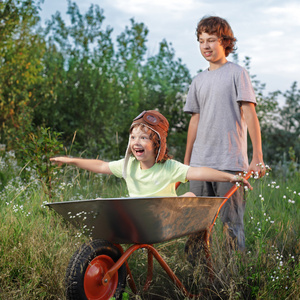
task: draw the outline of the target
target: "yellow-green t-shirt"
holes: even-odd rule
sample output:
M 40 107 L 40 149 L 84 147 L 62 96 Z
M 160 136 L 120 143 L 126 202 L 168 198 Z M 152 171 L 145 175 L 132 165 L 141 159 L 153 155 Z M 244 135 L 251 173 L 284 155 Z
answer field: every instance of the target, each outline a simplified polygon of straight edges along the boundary
M 187 182 L 186 177 L 189 166 L 183 164 L 177 161 L 171 159 L 166 161 L 165 163 L 155 163 L 150 169 L 142 170 L 140 167 L 140 162 L 131 156 L 128 162 L 127 170 L 127 174 L 125 179 L 130 197 L 176 197 L 175 184 L 177 182 Z M 114 175 L 121 178 L 124 164 L 124 159 L 116 161 L 109 162 L 109 168 Z

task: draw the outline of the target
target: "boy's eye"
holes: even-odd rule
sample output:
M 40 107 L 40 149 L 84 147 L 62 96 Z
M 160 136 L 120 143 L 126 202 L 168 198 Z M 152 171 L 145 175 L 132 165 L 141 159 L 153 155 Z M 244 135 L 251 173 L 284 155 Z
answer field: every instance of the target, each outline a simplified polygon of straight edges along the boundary
M 209 43 L 213 43 L 217 41 L 216 39 L 210 39 L 206 41 Z M 200 44 L 204 43 L 204 40 L 200 40 L 199 42 Z

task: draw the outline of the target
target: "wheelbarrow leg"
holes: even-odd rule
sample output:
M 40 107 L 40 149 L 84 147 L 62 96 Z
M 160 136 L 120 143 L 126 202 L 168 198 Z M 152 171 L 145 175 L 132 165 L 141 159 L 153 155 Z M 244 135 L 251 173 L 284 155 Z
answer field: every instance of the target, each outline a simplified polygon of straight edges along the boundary
M 137 288 L 134 281 L 132 273 L 127 260 L 126 259 L 125 263 L 127 274 L 128 283 L 131 289 L 134 294 L 137 294 Z M 122 255 L 124 254 L 124 250 L 122 246 L 119 244 L 114 244 L 120 251 Z
M 102 283 L 104 286 L 108 284 L 114 274 L 115 274 L 122 264 L 124 264 L 133 252 L 137 250 L 142 248 L 146 248 L 150 254 L 148 256 L 148 262 L 150 259 L 150 271 L 148 268 L 148 274 L 147 278 L 148 282 L 147 281 L 145 287 L 151 282 L 153 271 L 153 255 L 161 266 L 166 272 L 171 279 L 173 280 L 176 285 L 187 297 L 192 298 L 198 298 L 202 295 L 196 295 L 190 294 L 181 282 L 168 265 L 163 259 L 158 252 L 152 245 L 148 244 L 136 244 L 128 248 L 120 258 L 114 265 L 104 276 L 102 280 Z
M 139 245 L 141 244 L 136 244 L 134 245 L 133 245 L 124 252 L 122 248 L 122 251 L 121 249 L 122 255 L 120 258 L 111 269 L 107 272 L 103 278 L 102 282 L 104 286 L 109 282 L 112 277 L 117 271 L 123 263 L 125 264 L 127 269 L 127 273 L 129 276 L 129 284 L 131 289 L 135 294 L 137 293 L 137 289 L 130 269 L 127 260 L 131 255 L 133 252 L 137 250 L 142 248 L 146 248 L 148 251 L 148 272 L 146 282 L 144 287 L 144 291 L 146 291 L 149 287 L 151 283 L 153 275 L 153 254 L 151 250 L 152 248 L 156 251 L 154 247 L 151 245 L 145 244 Z M 117 247 L 120 249 L 121 245 Z
M 146 291 L 148 290 L 151 284 L 153 276 L 153 255 L 149 249 L 148 250 L 148 264 L 147 277 L 146 282 L 144 286 L 143 290 Z
M 205 230 L 204 237 L 204 248 L 206 259 L 206 264 L 208 269 L 210 280 L 212 281 L 214 277 L 212 264 L 210 248 L 210 234 L 209 230 Z

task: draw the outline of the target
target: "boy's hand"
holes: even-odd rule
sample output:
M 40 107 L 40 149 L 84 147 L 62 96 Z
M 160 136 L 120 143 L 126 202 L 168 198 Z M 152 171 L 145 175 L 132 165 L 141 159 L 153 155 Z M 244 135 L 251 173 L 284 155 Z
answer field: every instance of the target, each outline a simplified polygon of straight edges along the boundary
M 52 157 L 54 158 L 50 158 L 50 161 L 58 165 L 59 166 L 63 165 L 64 164 L 69 162 L 69 158 L 67 157 Z
M 263 161 L 257 161 L 253 159 L 250 164 L 249 169 L 250 170 L 254 172 L 255 176 L 259 178 L 264 176 L 266 174 L 266 170 L 267 168 L 264 163 Z
M 243 177 L 239 175 L 233 175 L 232 180 L 229 182 L 233 183 L 238 184 L 236 183 L 241 183 L 249 189 L 252 190 L 253 188 L 247 180 Z

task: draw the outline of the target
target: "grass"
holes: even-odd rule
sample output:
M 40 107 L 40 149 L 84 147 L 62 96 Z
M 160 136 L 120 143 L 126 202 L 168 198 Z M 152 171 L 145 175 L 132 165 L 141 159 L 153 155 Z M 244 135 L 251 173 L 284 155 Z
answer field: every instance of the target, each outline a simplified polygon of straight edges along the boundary
M 299 236 L 300 220 L 299 211 L 300 201 L 299 172 L 289 179 L 271 174 L 259 180 L 251 179 L 255 190 L 248 192 L 245 219 L 246 241 L 247 249 L 244 253 L 236 252 L 228 253 L 226 239 L 219 221 L 214 228 L 212 244 L 212 257 L 214 269 L 214 281 L 210 282 L 204 265 L 200 264 L 194 268 L 187 263 L 184 254 L 185 237 L 155 246 L 171 268 L 192 293 L 202 293 L 202 299 L 300 299 L 300 264 L 299 257 L 300 247 Z M 50 200 L 43 194 L 42 183 L 33 177 L 29 183 L 25 184 L 21 180 L 13 156 L 0 160 L 0 174 L 8 174 L 0 192 L 0 299 L 64 299 L 64 276 L 70 257 L 80 245 L 89 239 L 79 234 L 76 229 L 54 212 L 43 205 Z M 97 197 L 117 197 L 126 196 L 126 190 L 123 183 L 113 178 L 93 175 L 86 172 L 80 173 L 72 167 L 66 167 L 59 176 L 61 181 L 56 182 L 55 197 L 51 201 L 90 199 Z M 143 292 L 147 269 L 147 251 L 139 250 L 128 260 L 139 291 L 139 296 L 135 297 L 127 286 L 126 291 L 131 299 L 186 299 L 158 264 L 154 263 L 154 279 L 148 292 Z M 180 192 L 184 192 L 188 186 L 181 185 Z

